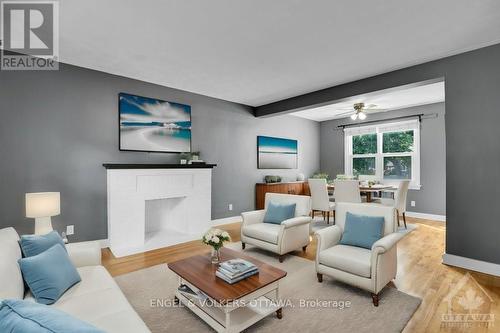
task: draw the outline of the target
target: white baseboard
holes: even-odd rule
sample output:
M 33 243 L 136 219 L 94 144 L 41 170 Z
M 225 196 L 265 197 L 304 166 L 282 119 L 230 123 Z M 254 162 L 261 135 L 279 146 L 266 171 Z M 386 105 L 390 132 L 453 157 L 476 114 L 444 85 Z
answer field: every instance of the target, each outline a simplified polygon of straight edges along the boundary
M 216 226 L 234 223 L 238 223 L 243 221 L 242 220 L 241 216 L 234 216 L 230 217 L 217 219 L 211 221 L 212 226 Z
M 414 212 L 407 211 L 405 214 L 409 217 L 425 219 L 431 220 L 442 221 L 446 221 L 446 216 L 444 215 L 439 215 L 422 213 Z
M 97 240 L 100 244 L 101 248 L 108 248 L 110 246 L 109 239 L 99 239 L 101 240 Z
M 454 255 L 445 253 L 442 258 L 443 258 L 443 264 L 454 266 L 467 269 L 496 276 L 500 276 L 500 265 L 488 262 L 483 261 Z

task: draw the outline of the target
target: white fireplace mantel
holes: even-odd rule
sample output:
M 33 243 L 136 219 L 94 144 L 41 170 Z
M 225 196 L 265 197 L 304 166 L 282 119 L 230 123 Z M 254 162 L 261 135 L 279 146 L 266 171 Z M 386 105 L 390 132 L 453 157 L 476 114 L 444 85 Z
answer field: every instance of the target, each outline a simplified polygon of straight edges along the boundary
M 190 166 L 147 164 L 105 164 L 107 171 L 108 227 L 108 236 L 111 250 L 115 256 L 119 257 L 151 250 L 201 238 L 202 234 L 210 227 L 211 215 L 211 177 L 213 165 L 196 165 Z

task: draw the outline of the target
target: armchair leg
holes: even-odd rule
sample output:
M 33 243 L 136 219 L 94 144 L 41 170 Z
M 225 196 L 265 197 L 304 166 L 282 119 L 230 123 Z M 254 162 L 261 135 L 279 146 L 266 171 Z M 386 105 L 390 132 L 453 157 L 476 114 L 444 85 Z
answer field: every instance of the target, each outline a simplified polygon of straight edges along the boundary
M 330 218 L 330 211 L 328 211 L 327 214 L 327 224 L 329 224 Z
M 372 297 L 373 305 L 376 307 L 378 307 L 379 303 L 379 295 L 377 294 L 373 294 L 372 292 Z
M 407 229 L 406 219 L 405 214 L 405 212 L 402 213 L 404 224 L 405 229 Z
M 244 251 L 246 244 L 242 242 L 242 248 Z
M 335 210 L 333 210 L 333 224 L 336 224 L 336 217 Z
M 284 259 L 285 255 L 279 255 L 279 259 L 278 257 L 280 263 L 283 263 L 284 261 Z
M 317 278 L 319 283 L 322 283 L 323 281 L 323 274 L 317 273 Z

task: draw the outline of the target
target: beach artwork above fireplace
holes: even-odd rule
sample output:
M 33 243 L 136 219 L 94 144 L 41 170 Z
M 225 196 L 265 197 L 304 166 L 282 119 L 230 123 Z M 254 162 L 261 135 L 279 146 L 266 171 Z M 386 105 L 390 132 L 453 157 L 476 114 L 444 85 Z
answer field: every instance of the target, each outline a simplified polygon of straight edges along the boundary
M 138 96 L 125 93 L 119 93 L 119 149 L 125 151 L 168 152 L 174 152 L 182 153 L 191 151 L 191 107 L 188 105 L 151 98 Z

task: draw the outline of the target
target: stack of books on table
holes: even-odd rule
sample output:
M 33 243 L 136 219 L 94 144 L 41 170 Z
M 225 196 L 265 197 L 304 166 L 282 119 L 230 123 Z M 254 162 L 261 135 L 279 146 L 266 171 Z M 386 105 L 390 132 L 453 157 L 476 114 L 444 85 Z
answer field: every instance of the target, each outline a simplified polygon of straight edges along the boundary
M 216 272 L 216 276 L 228 283 L 231 284 L 235 283 L 253 275 L 258 274 L 259 271 L 257 266 L 250 262 L 242 259 L 231 259 L 220 264 L 218 269 Z

